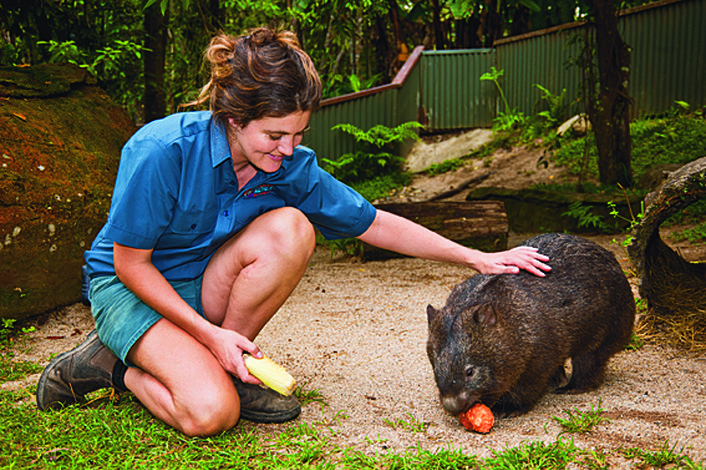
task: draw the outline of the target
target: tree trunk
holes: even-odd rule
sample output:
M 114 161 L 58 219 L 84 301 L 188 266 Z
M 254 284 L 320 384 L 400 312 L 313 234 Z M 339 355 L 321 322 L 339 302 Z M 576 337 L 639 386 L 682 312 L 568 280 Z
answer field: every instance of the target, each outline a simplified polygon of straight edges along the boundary
M 598 151 L 598 162 L 600 182 L 605 185 L 619 184 L 624 187 L 633 186 L 631 164 L 631 139 L 629 129 L 629 113 L 631 101 L 628 90 L 630 76 L 631 58 L 630 47 L 621 39 L 614 0 L 590 0 L 593 13 L 593 21 L 595 28 L 599 86 L 596 99 L 587 99 L 587 111 L 593 127 Z
M 442 8 L 439 0 L 432 0 L 433 7 L 433 11 L 432 22 L 434 34 L 436 50 L 446 50 L 446 42 L 444 32 L 442 28 L 441 17 L 441 10 Z
M 482 44 L 478 36 L 478 30 L 480 26 L 480 22 L 475 12 L 472 16 L 455 21 L 456 33 L 455 45 L 456 49 L 467 49 L 480 48 Z
M 529 28 L 530 12 L 529 8 L 523 5 L 518 5 L 515 10 L 512 17 L 512 21 L 510 27 L 510 36 L 520 35 L 529 32 Z
M 397 48 L 397 52 L 399 53 L 400 44 L 405 42 L 402 36 L 399 21 L 398 9 L 398 5 L 396 0 L 389 0 L 388 4 L 390 15 L 391 22 L 393 23 L 393 29 L 395 40 L 395 44 Z
M 156 3 L 144 11 L 145 46 L 148 50 L 144 52 L 143 58 L 145 89 L 143 101 L 144 109 L 144 123 L 164 117 L 166 113 L 166 98 L 164 78 L 165 74 L 165 64 L 167 37 L 167 31 L 166 27 L 167 21 L 166 16 L 168 12 L 163 15 L 160 10 L 159 3 Z
M 498 0 L 485 0 L 480 19 L 483 39 L 483 45 L 487 48 L 492 48 L 495 41 L 502 38 L 503 30 L 503 21 L 498 9 Z
M 222 5 L 220 0 L 209 0 L 210 23 L 211 29 L 212 34 L 215 34 L 223 30 L 226 24 L 226 8 Z
M 391 80 L 389 71 L 391 63 L 390 58 L 391 53 L 387 38 L 386 27 L 383 18 L 379 17 L 375 19 L 374 27 L 376 33 L 372 41 L 374 52 L 374 57 L 376 57 L 374 72 L 381 76 L 381 82 L 386 83 Z

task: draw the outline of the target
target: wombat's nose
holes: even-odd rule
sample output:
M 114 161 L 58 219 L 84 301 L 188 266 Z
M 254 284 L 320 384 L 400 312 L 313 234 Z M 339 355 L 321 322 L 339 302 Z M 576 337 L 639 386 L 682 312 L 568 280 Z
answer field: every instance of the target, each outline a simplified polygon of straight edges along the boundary
M 451 396 L 447 396 L 441 397 L 441 402 L 443 407 L 446 411 L 452 415 L 456 416 L 468 409 L 472 403 L 470 403 L 468 394 L 462 393 L 457 395 Z
M 447 397 L 441 399 L 442 406 L 447 412 L 453 415 L 457 415 L 460 414 L 461 410 L 455 397 Z

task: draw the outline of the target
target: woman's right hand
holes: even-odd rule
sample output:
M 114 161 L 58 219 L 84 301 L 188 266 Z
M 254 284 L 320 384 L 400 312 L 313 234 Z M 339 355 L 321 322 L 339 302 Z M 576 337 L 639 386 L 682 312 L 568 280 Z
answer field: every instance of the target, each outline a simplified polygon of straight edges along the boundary
M 214 330 L 212 338 L 207 345 L 224 369 L 244 382 L 254 384 L 263 384 L 260 380 L 250 374 L 244 363 L 243 353 L 248 353 L 257 358 L 261 358 L 262 354 L 257 345 L 244 336 L 235 331 L 223 328 L 213 325 Z
M 190 334 L 208 348 L 216 357 L 223 368 L 246 383 L 261 384 L 260 380 L 250 375 L 244 363 L 243 352 L 247 352 L 258 358 L 262 355 L 258 347 L 246 337 L 232 330 L 222 328 L 211 323 L 201 316 L 175 292 L 173 288 L 151 262 L 152 250 L 137 249 L 114 243 L 114 258 L 116 273 L 120 280 L 143 301 L 166 318 Z

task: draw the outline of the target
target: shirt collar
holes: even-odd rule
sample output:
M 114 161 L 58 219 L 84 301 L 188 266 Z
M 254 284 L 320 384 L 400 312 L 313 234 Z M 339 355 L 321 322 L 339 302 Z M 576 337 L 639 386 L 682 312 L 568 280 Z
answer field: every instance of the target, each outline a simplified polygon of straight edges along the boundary
M 210 139 L 210 144 L 211 162 L 213 169 L 231 157 L 230 152 L 230 148 L 226 136 L 225 128 L 222 124 L 218 124 L 212 117 L 209 126 L 211 126 Z

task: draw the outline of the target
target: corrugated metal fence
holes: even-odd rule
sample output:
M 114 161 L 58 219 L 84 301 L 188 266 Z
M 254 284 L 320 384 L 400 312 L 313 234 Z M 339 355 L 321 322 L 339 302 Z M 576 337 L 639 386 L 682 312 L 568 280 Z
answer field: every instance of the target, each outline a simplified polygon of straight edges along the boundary
M 672 106 L 676 100 L 684 101 L 694 106 L 706 106 L 706 0 L 667 0 L 629 10 L 621 15 L 619 26 L 623 40 L 632 47 L 630 95 L 635 100 L 631 113 L 633 118 L 664 112 Z M 586 33 L 582 22 L 496 42 L 495 52 L 496 68 L 504 70 L 503 89 L 511 106 L 527 114 L 535 113 L 542 94 L 534 84 L 538 84 L 559 95 L 563 89 L 567 90 L 567 100 L 579 98 L 580 70 L 576 67 L 567 67 L 567 63 L 578 55 L 580 45 L 572 43 L 577 35 L 582 36 Z
M 567 62 L 578 55 L 579 45 L 570 45 L 576 35 L 583 34 L 583 23 L 574 23 L 496 42 L 494 49 L 427 51 L 417 48 L 392 84 L 346 96 L 323 101 L 321 109 L 311 117 L 311 132 L 306 137 L 305 144 L 315 149 L 320 157 L 335 159 L 355 149 L 355 139 L 339 131 L 330 131 L 335 124 L 350 123 L 364 130 L 380 123 L 390 127 L 415 119 L 424 123 L 429 131 L 442 131 L 490 126 L 498 111 L 504 111 L 493 82 L 480 80 L 480 76 L 493 66 L 505 72 L 500 83 L 511 107 L 529 115 L 536 113 L 542 106 L 542 93 L 535 83 L 558 95 L 566 88 L 566 102 L 575 101 L 579 96 L 580 73 L 577 67 L 567 67 Z M 675 100 L 685 101 L 694 107 L 706 106 L 706 0 L 664 0 L 657 3 L 629 10 L 620 17 L 621 36 L 632 48 L 632 63 L 630 93 L 634 100 L 633 117 L 664 112 L 672 106 Z
M 489 126 L 495 115 L 496 91 L 494 83 L 478 79 L 482 74 L 488 72 L 494 64 L 494 52 L 488 48 L 487 49 L 469 50 L 442 51 L 423 54 L 421 64 L 421 122 L 431 129 L 449 129 L 482 127 Z

